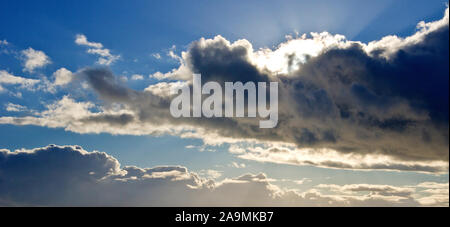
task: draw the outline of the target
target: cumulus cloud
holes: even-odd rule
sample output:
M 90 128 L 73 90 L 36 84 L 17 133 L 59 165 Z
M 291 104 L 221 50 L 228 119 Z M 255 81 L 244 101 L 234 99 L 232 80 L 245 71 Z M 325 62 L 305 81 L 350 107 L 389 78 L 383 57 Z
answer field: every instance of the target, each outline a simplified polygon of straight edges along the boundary
M 74 80 L 74 76 L 73 73 L 69 70 L 63 67 L 54 72 L 52 76 L 53 80 L 53 81 L 48 80 L 50 79 L 45 78 L 43 79 L 44 85 L 40 87 L 42 89 L 47 92 L 54 93 L 56 92 L 58 88 L 66 86 Z
M 81 34 L 76 35 L 75 43 L 78 45 L 90 47 L 89 48 L 86 52 L 90 54 L 99 56 L 97 63 L 101 65 L 106 65 L 108 66 L 120 59 L 120 55 L 113 55 L 109 49 L 105 48 L 104 48 L 103 44 L 99 43 L 93 42 L 88 41 L 86 36 L 82 34 Z
M 448 172 L 448 139 L 449 123 L 448 119 L 449 51 L 448 8 L 443 18 L 434 22 L 421 22 L 416 33 L 408 37 L 389 36 L 369 44 L 347 40 L 344 36 L 325 33 L 314 33 L 287 40 L 276 48 L 254 50 L 250 42 L 246 40 L 231 42 L 220 36 L 210 39 L 203 38 L 192 43 L 189 48 L 179 56 L 172 52 L 172 57 L 180 60 L 180 66 L 167 73 L 157 73 L 153 77 L 161 79 L 179 80 L 175 82 L 163 82 L 150 86 L 143 91 L 137 91 L 124 86 L 109 69 L 85 68 L 76 73 L 79 78 L 85 80 L 106 104 L 99 112 L 92 112 L 85 103 L 77 103 L 69 98 L 59 102 L 37 117 L 0 117 L 0 124 L 33 124 L 61 128 L 82 133 L 103 132 L 135 135 L 168 133 L 185 137 L 202 138 L 207 144 L 230 143 L 234 145 L 230 151 L 239 157 L 251 160 L 284 164 L 312 165 L 321 167 L 366 170 L 373 169 L 441 173 Z M 169 104 L 172 97 L 167 92 L 171 87 L 191 83 L 192 73 L 202 73 L 202 82 L 215 81 L 219 82 L 230 81 L 279 81 L 279 123 L 276 128 L 261 130 L 258 126 L 259 119 L 236 118 L 186 119 L 173 119 L 169 113 Z M 81 115 L 68 114 L 58 109 L 69 103 L 80 107 Z M 123 109 L 108 109 L 108 104 L 120 104 Z M 245 143 L 255 145 L 249 148 Z
M 54 78 L 54 82 L 53 85 L 58 86 L 62 86 L 67 84 L 71 82 L 73 78 L 72 79 L 73 75 L 72 72 L 65 68 L 61 68 L 54 72 L 53 74 Z
M 31 47 L 27 49 L 22 51 L 21 53 L 23 57 L 24 65 L 24 71 L 32 73 L 36 68 L 41 68 L 51 63 L 50 59 L 43 51 L 35 50 Z
M 205 179 L 181 166 L 162 166 L 151 168 L 141 168 L 133 166 L 121 167 L 120 163 L 113 157 L 103 152 L 87 152 L 79 146 L 61 146 L 51 145 L 46 147 L 28 150 L 24 149 L 13 151 L 0 149 L 0 205 L 67 206 L 413 206 L 424 205 L 428 206 L 437 205 L 432 203 L 422 204 L 413 197 L 414 189 L 404 189 L 400 187 L 370 185 L 318 186 L 317 188 L 302 192 L 280 188 L 270 183 L 270 179 L 264 174 L 246 174 L 239 177 L 218 181 Z M 433 182 L 425 182 L 419 186 L 422 190 L 446 187 Z M 325 194 L 319 191 L 325 188 L 332 188 L 336 191 L 349 191 L 352 193 L 332 194 Z M 370 192 L 364 195 L 352 194 L 354 192 Z M 445 205 L 445 201 L 440 201 L 439 206 Z M 446 202 L 448 207 L 448 196 Z

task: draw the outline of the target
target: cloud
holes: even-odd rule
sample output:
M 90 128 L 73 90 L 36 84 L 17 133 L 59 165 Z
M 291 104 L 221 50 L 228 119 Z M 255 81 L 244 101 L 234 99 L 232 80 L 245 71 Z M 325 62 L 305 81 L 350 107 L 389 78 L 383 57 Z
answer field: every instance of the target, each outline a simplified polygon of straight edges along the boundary
M 198 172 L 198 175 L 202 177 L 212 179 L 216 179 L 220 177 L 221 175 L 222 177 L 222 172 L 217 170 L 209 169 L 207 170 L 202 170 Z
M 41 68 L 51 63 L 50 59 L 43 51 L 35 50 L 31 47 L 21 52 L 23 57 L 24 63 L 24 71 L 32 73 L 36 68 Z
M 417 198 L 417 202 L 424 206 L 443 206 L 447 207 L 449 203 L 449 183 L 424 182 L 417 185 L 403 186 L 382 185 L 360 184 L 341 185 L 329 184 L 321 184 L 314 187 L 320 190 L 325 189 L 336 193 L 350 196 L 359 194 L 363 192 L 369 194 L 374 197 L 382 196 L 394 198 Z
M 153 53 L 152 56 L 153 57 L 156 59 L 161 59 L 161 55 L 158 53 Z
M 310 165 L 328 168 L 367 170 L 411 171 L 433 173 L 448 173 L 448 138 L 449 124 L 448 117 L 449 51 L 448 8 L 443 18 L 434 22 L 419 22 L 419 29 L 412 35 L 404 38 L 392 36 L 368 43 L 346 40 L 344 36 L 325 33 L 314 33 L 287 40 L 275 48 L 254 50 L 250 42 L 246 40 L 231 42 L 220 36 L 196 41 L 180 56 L 173 54 L 180 62 L 180 66 L 164 74 L 160 73 L 153 76 L 160 79 L 178 80 L 174 82 L 163 82 L 151 85 L 143 91 L 134 90 L 123 85 L 110 70 L 103 68 L 85 68 L 76 73 L 77 77 L 87 82 L 105 104 L 98 112 L 89 111 L 88 105 L 66 98 L 57 102 L 38 117 L 0 117 L 0 124 L 32 124 L 50 127 L 60 127 L 80 133 L 106 133 L 135 135 L 168 133 L 186 138 L 202 138 L 206 144 L 230 143 L 234 147 L 229 151 L 242 159 L 283 164 Z M 259 119 L 235 118 L 223 118 L 173 119 L 169 113 L 169 105 L 172 97 L 167 92 L 171 87 L 191 83 L 192 73 L 202 73 L 202 82 L 213 81 L 279 81 L 279 123 L 276 128 L 260 130 L 258 126 Z M 67 103 L 80 107 L 81 116 L 61 111 Z M 112 104 L 122 107 L 118 110 L 109 108 Z
M 247 166 L 243 163 L 232 162 L 229 166 L 235 168 L 244 168 Z
M 86 52 L 90 54 L 99 56 L 97 63 L 101 65 L 105 65 L 108 66 L 120 59 L 120 55 L 113 55 L 109 49 L 103 47 L 102 43 L 90 42 L 88 41 L 86 36 L 82 34 L 77 34 L 76 37 L 75 42 L 77 45 L 90 47 L 89 48 Z
M 10 49 L 11 45 L 10 46 L 11 42 L 10 44 L 5 38 L 4 40 L 0 40 L 0 54 L 8 54 L 12 53 L 12 50 Z M 1 88 L 0 90 L 1 92 Z
M 55 79 L 53 85 L 58 86 L 62 86 L 67 84 L 71 82 L 73 78 L 73 75 L 71 71 L 70 71 L 65 68 L 61 68 L 54 72 L 53 75 Z
M 312 180 L 308 178 L 302 178 L 304 179 L 294 181 L 294 183 L 299 184 L 297 185 L 302 185 L 303 184 L 312 182 Z
M 45 91 L 53 93 L 55 92 L 57 87 L 65 86 L 74 80 L 73 73 L 65 68 L 61 68 L 53 73 L 54 82 L 49 81 L 45 76 L 42 80 L 38 79 L 30 79 L 18 76 L 13 75 L 8 72 L 4 70 L 0 70 L 0 84 L 9 85 L 19 85 L 19 88 L 30 90 L 30 91 L 37 90 Z M 0 91 L 1 93 L 1 88 Z
M 11 112 L 21 112 L 28 111 L 28 108 L 24 106 L 18 104 L 8 103 L 4 105 L 6 106 L 5 107 L 6 111 Z
M 59 69 L 53 73 L 53 82 L 52 82 L 45 78 L 44 81 L 45 87 L 44 85 L 44 90 L 51 93 L 55 93 L 57 88 L 65 86 L 70 83 L 74 80 L 74 76 L 72 72 L 64 67 Z
M 292 145 L 280 144 L 270 144 L 246 143 L 248 144 L 234 145 L 230 147 L 229 152 L 236 155 L 240 158 L 250 160 L 261 162 L 269 162 L 283 164 L 305 166 L 312 166 L 335 169 L 362 170 L 408 171 L 426 173 L 443 174 L 448 173 L 448 161 L 441 160 L 429 161 L 398 160 L 388 156 L 380 154 L 360 154 L 352 152 L 345 154 L 328 148 L 318 149 L 298 148 Z
M 135 81 L 139 80 L 143 80 L 144 78 L 144 76 L 139 74 L 135 74 L 131 76 L 131 80 L 135 80 Z
M 51 145 L 46 147 L 27 150 L 8 151 L 4 149 L 0 150 L 0 203 L 4 206 L 157 206 L 416 206 L 423 205 L 412 197 L 413 190 L 405 190 L 399 187 L 366 185 L 362 186 L 331 186 L 337 189 L 351 192 L 360 191 L 376 192 L 375 194 L 355 195 L 346 193 L 329 195 L 318 192 L 326 186 L 302 192 L 280 188 L 270 183 L 270 179 L 264 174 L 247 174 L 234 178 L 218 181 L 205 179 L 181 166 L 162 166 L 151 168 L 142 168 L 131 166 L 121 167 L 120 163 L 113 157 L 103 152 L 88 152 L 79 146 L 61 146 Z M 433 182 L 427 182 L 420 186 L 426 190 Z M 32 172 L 33 178 L 29 177 Z M 425 204 L 429 206 L 436 204 Z
M 418 201 L 426 206 L 447 206 L 448 208 L 449 202 L 449 184 L 447 183 L 428 182 L 424 182 L 419 184 L 415 187 L 422 190 L 421 192 L 426 194 L 422 197 L 418 199 Z
M 77 34 L 76 36 L 75 43 L 78 45 L 82 45 L 90 47 L 97 49 L 102 49 L 103 47 L 103 45 L 101 43 L 91 42 L 88 41 L 86 36 L 82 34 Z
M 390 196 L 407 197 L 411 197 L 415 190 L 414 188 L 406 187 L 398 187 L 387 185 L 378 185 L 362 184 L 340 185 L 333 185 L 321 184 L 317 186 L 317 188 L 328 189 L 337 192 L 347 194 L 352 194 L 362 192 L 368 192 L 373 195 L 382 196 Z
M 18 85 L 22 88 L 29 89 L 33 89 L 34 86 L 40 82 L 40 80 L 34 79 L 30 79 L 17 76 L 13 75 L 8 72 L 4 70 L 0 70 L 0 88 L 2 84 L 3 85 Z

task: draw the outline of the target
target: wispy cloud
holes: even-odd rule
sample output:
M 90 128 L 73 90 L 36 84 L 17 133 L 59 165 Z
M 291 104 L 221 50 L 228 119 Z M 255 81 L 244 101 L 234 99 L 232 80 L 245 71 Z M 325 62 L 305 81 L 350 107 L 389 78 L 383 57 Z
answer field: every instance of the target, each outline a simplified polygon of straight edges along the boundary
M 156 59 L 161 59 L 161 55 L 158 53 L 153 53 L 152 56 Z
M 121 56 L 119 55 L 113 55 L 109 49 L 105 48 L 104 48 L 103 44 L 95 42 L 92 42 L 88 41 L 86 36 L 82 34 L 77 34 L 76 37 L 75 42 L 77 45 L 90 47 L 89 48 L 86 52 L 90 54 L 99 56 L 97 63 L 101 65 L 106 65 L 108 66 L 119 60 Z
M 231 162 L 233 163 L 229 164 L 230 167 L 237 168 L 244 168 L 247 166 L 243 163 Z
M 24 106 L 18 104 L 8 103 L 4 105 L 6 106 L 5 107 L 6 111 L 11 112 L 19 112 L 28 111 L 28 108 Z
M 136 80 L 134 81 L 140 80 L 144 80 L 144 76 L 139 74 L 134 74 L 131 76 L 131 80 Z

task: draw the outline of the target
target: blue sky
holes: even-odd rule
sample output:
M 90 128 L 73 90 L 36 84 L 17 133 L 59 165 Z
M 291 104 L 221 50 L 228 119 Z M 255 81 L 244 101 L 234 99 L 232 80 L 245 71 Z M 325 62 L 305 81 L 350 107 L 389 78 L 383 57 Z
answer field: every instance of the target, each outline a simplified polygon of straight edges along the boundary
M 422 1 L 400 0 L 362 1 L 355 0 L 335 1 L 272 1 L 262 0 L 234 1 L 183 1 L 170 0 L 164 1 L 144 1 L 138 0 L 130 2 L 112 0 L 80 1 L 12 1 L 0 0 L 0 40 L 6 40 L 8 44 L 0 46 L 0 70 L 28 79 L 53 80 L 52 74 L 63 67 L 74 73 L 87 67 L 106 67 L 96 62 L 99 56 L 86 53 L 88 47 L 73 42 L 78 34 L 86 35 L 88 41 L 99 43 L 113 55 L 121 57 L 107 67 L 119 78 L 127 77 L 127 81 L 121 81 L 130 89 L 141 90 L 160 81 L 149 76 L 157 72 L 165 73 L 180 67 L 180 62 L 168 55 L 171 51 L 178 56 L 189 49 L 191 43 L 203 37 L 209 39 L 219 35 L 232 42 L 244 38 L 253 45 L 253 49 L 268 48 L 275 50 L 280 43 L 286 42 L 286 35 L 291 35 L 326 31 L 332 34 L 343 34 L 347 39 L 366 43 L 377 40 L 389 35 L 410 36 L 416 33 L 418 21 L 440 21 L 447 6 L 447 1 L 437 0 Z M 196 172 L 215 170 L 222 174 L 216 180 L 237 177 L 246 173 L 265 173 L 269 178 L 299 180 L 307 178 L 312 181 L 301 185 L 288 181 L 275 182 L 279 186 L 304 190 L 310 189 L 319 184 L 384 184 L 396 186 L 411 185 L 429 181 L 448 184 L 448 171 L 444 174 L 374 170 L 348 170 L 302 165 L 281 164 L 242 159 L 228 151 L 230 144 L 215 146 L 203 145 L 202 138 L 181 138 L 177 135 L 114 135 L 104 132 L 99 134 L 74 132 L 63 127 L 52 128 L 28 125 L 0 124 L 0 148 L 12 150 L 44 147 L 50 144 L 65 145 L 79 145 L 88 151 L 104 151 L 118 159 L 122 166 L 131 165 L 146 167 L 165 165 L 173 166 L 180 165 Z M 30 112 L 11 112 L 6 109 L 7 103 L 14 103 L 38 112 L 46 110 L 46 106 L 68 95 L 77 101 L 90 101 L 101 107 L 105 102 L 95 92 L 70 85 L 54 92 L 7 87 L 8 92 L 0 93 L 0 116 L 26 117 Z M 43 51 L 52 62 L 31 72 L 25 70 L 22 51 L 30 47 L 35 50 Z M 234 168 L 232 162 L 245 164 L 245 168 Z M 144 80 L 131 80 L 134 74 L 142 75 Z

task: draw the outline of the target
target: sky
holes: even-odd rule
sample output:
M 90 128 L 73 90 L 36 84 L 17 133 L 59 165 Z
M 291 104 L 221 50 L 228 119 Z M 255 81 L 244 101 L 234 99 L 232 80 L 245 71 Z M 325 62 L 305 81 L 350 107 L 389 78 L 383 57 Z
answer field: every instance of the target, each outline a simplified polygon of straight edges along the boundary
M 448 50 L 448 2 L 440 0 L 320 1 L 233 1 L 140 1 L 20 1 L 0 0 L 0 206 L 62 205 L 67 206 L 380 206 L 448 206 L 448 121 Z M 191 83 L 192 73 L 201 73 L 204 81 L 274 81 L 279 83 L 279 125 L 273 129 L 256 129 L 257 121 L 235 118 L 176 119 L 170 116 L 168 104 L 173 97 L 168 92 L 172 87 Z

